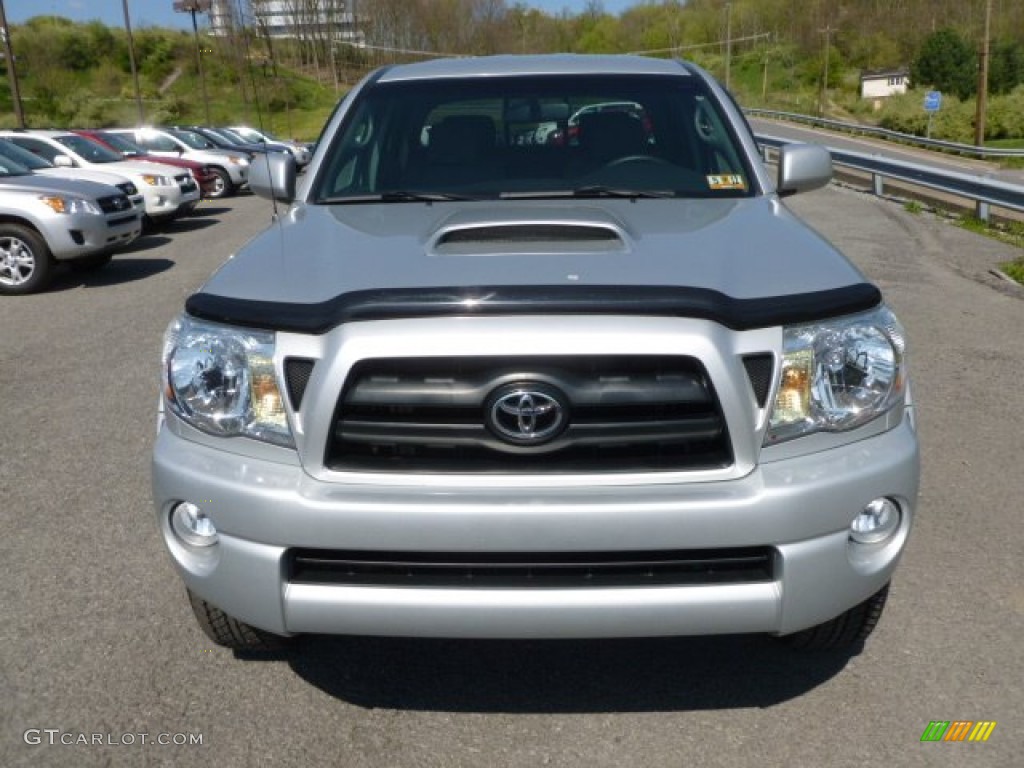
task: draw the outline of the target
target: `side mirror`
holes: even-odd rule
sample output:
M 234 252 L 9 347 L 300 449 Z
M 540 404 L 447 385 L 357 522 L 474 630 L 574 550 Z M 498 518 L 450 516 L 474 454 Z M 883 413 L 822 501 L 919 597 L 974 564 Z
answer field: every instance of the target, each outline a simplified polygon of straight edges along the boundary
M 76 166 L 73 161 L 69 156 L 62 154 L 57 154 L 52 161 L 54 166 L 60 168 L 72 168 Z
M 266 152 L 253 159 L 249 171 L 249 185 L 252 192 L 258 196 L 268 199 L 286 203 L 291 203 L 295 199 L 296 176 L 296 164 L 291 154 Z
M 833 173 L 831 155 L 825 147 L 815 144 L 786 144 L 779 149 L 778 166 L 777 191 L 780 196 L 787 196 L 820 188 L 828 184 L 832 178 Z

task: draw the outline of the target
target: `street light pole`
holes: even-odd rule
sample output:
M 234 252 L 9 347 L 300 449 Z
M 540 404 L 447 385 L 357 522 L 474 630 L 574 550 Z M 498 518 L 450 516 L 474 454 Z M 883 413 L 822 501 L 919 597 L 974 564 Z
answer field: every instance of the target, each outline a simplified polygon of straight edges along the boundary
M 14 56 L 10 42 L 10 38 L 3 1 L 0 0 L 0 34 L 7 66 L 7 70 L 18 127 L 24 129 L 26 126 L 17 76 Z
M 197 12 L 209 12 L 213 0 L 175 0 L 173 7 L 176 12 L 189 12 L 191 16 L 195 42 L 197 67 L 201 83 L 205 111 L 206 123 L 211 124 L 209 104 L 199 40 L 196 16 Z
M 127 35 L 129 55 L 131 71 L 133 79 L 135 97 L 138 115 L 139 126 L 141 127 L 145 122 L 143 106 L 137 68 L 135 50 L 128 5 L 128 0 L 122 0 L 125 25 Z

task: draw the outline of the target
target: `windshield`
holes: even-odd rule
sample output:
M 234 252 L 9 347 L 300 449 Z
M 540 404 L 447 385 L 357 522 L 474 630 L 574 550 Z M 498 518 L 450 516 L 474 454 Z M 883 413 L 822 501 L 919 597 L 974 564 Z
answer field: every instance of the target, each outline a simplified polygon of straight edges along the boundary
M 122 161 L 123 156 L 93 141 L 74 134 L 68 134 L 56 137 L 56 141 L 69 149 L 88 163 L 108 163 Z
M 31 173 L 28 168 L 3 154 L 0 154 L 0 178 L 4 178 L 28 175 Z
M 136 157 L 145 155 L 146 151 L 133 142 L 121 135 L 110 133 L 101 133 L 102 140 L 127 157 Z
M 247 143 L 244 139 L 235 132 L 225 128 L 217 128 L 214 132 L 225 140 L 236 145 Z
M 4 139 L 0 139 L 0 158 L 23 167 L 28 170 L 37 170 L 53 168 L 52 164 L 38 156 Z
M 251 143 L 261 143 L 265 141 L 264 135 L 262 135 L 256 131 L 245 127 L 233 127 L 231 130 L 245 141 Z M 270 138 L 269 134 L 266 134 L 266 139 Z
M 509 197 L 611 196 L 712 198 L 750 196 L 754 190 L 753 177 L 738 139 L 713 97 L 694 76 L 529 76 L 442 80 L 375 84 L 361 95 L 334 142 L 313 190 L 316 202 Z
M 217 149 L 215 145 L 207 139 L 199 134 L 191 131 L 181 130 L 178 130 L 169 132 L 174 136 L 185 143 L 191 148 L 200 150 L 211 149 Z

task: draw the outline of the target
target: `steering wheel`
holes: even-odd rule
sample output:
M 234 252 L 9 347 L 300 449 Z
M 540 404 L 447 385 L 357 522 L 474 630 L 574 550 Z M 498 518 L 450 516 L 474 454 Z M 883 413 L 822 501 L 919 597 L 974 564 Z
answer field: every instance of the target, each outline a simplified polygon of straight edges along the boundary
M 658 156 L 642 154 L 637 154 L 617 158 L 605 164 L 602 168 L 608 169 L 631 163 L 641 162 L 659 165 L 669 167 L 674 167 L 673 163 Z

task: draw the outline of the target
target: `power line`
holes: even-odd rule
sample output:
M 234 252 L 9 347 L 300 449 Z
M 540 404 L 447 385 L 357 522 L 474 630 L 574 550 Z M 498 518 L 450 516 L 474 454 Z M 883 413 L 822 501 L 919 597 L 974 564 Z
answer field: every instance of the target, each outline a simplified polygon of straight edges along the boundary
M 628 55 L 642 55 L 680 51 L 720 46 L 725 40 L 721 39 L 713 42 L 681 46 L 675 46 L 667 48 L 632 51 L 628 52 Z M 771 33 L 760 33 L 758 34 L 735 38 L 731 39 L 732 43 L 763 39 L 771 37 Z

